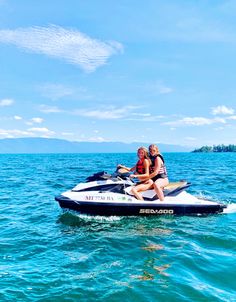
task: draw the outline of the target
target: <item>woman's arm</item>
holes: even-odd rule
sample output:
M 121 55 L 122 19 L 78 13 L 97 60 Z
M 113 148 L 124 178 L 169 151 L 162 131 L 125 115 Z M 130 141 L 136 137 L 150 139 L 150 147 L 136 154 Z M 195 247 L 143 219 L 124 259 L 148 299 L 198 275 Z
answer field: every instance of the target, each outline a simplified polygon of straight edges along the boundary
M 123 165 L 120 165 L 119 163 L 118 168 L 126 169 L 124 170 L 131 171 L 135 171 L 136 167 L 136 164 L 134 167 L 130 168 Z

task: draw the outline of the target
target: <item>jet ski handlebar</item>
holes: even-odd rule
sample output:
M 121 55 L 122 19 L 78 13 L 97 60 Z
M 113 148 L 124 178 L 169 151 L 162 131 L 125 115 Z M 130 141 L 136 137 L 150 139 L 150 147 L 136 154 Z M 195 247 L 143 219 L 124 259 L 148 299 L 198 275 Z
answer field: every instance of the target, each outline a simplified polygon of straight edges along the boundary
M 115 178 L 119 178 L 123 180 L 126 180 L 128 177 L 132 182 L 133 180 L 134 179 L 130 178 L 130 172 L 129 172 L 126 170 L 119 168 L 117 168 L 115 172 L 112 174 L 108 174 L 107 172 L 103 171 L 92 174 L 94 175 L 89 176 L 86 178 L 86 182 L 96 181 L 101 180 L 105 180 Z

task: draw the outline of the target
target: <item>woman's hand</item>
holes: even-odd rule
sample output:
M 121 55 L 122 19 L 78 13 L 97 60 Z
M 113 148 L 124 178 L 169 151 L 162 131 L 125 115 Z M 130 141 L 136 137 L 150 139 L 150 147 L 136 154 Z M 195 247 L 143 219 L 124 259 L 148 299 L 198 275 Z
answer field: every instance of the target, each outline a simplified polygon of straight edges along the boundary
M 130 171 L 130 168 L 127 167 L 123 165 L 119 164 L 117 165 L 117 169 L 123 169 L 129 171 Z

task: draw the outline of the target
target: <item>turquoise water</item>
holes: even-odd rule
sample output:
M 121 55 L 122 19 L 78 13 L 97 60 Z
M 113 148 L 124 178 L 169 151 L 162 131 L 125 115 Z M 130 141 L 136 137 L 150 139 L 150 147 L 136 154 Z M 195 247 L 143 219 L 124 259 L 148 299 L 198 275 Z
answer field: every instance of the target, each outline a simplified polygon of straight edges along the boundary
M 132 165 L 136 160 L 136 154 L 66 154 L 22 155 L 0 155 L 0 239 L 0 301 L 155 301 L 236 301 L 236 213 L 201 217 L 113 217 L 109 218 L 97 217 L 89 217 L 62 211 L 54 200 L 54 196 L 72 187 L 89 175 L 100 170 L 112 172 L 117 163 Z M 194 184 L 188 191 L 197 196 L 202 196 L 227 203 L 236 203 L 236 154 L 215 154 L 170 153 L 165 154 L 170 180 L 186 179 Z

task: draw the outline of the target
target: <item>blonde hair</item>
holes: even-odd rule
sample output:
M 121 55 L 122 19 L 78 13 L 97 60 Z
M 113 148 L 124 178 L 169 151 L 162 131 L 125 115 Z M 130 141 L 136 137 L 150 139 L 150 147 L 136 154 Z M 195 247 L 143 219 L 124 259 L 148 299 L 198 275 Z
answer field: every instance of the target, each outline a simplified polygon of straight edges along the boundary
M 144 158 L 146 159 L 150 158 L 149 157 L 148 149 L 145 147 L 142 146 L 138 148 L 137 152 L 137 154 L 140 150 L 144 152 Z
M 155 148 L 158 154 L 160 154 L 160 152 L 158 146 L 154 144 L 150 144 L 152 145 L 149 145 L 149 152 L 151 148 Z

